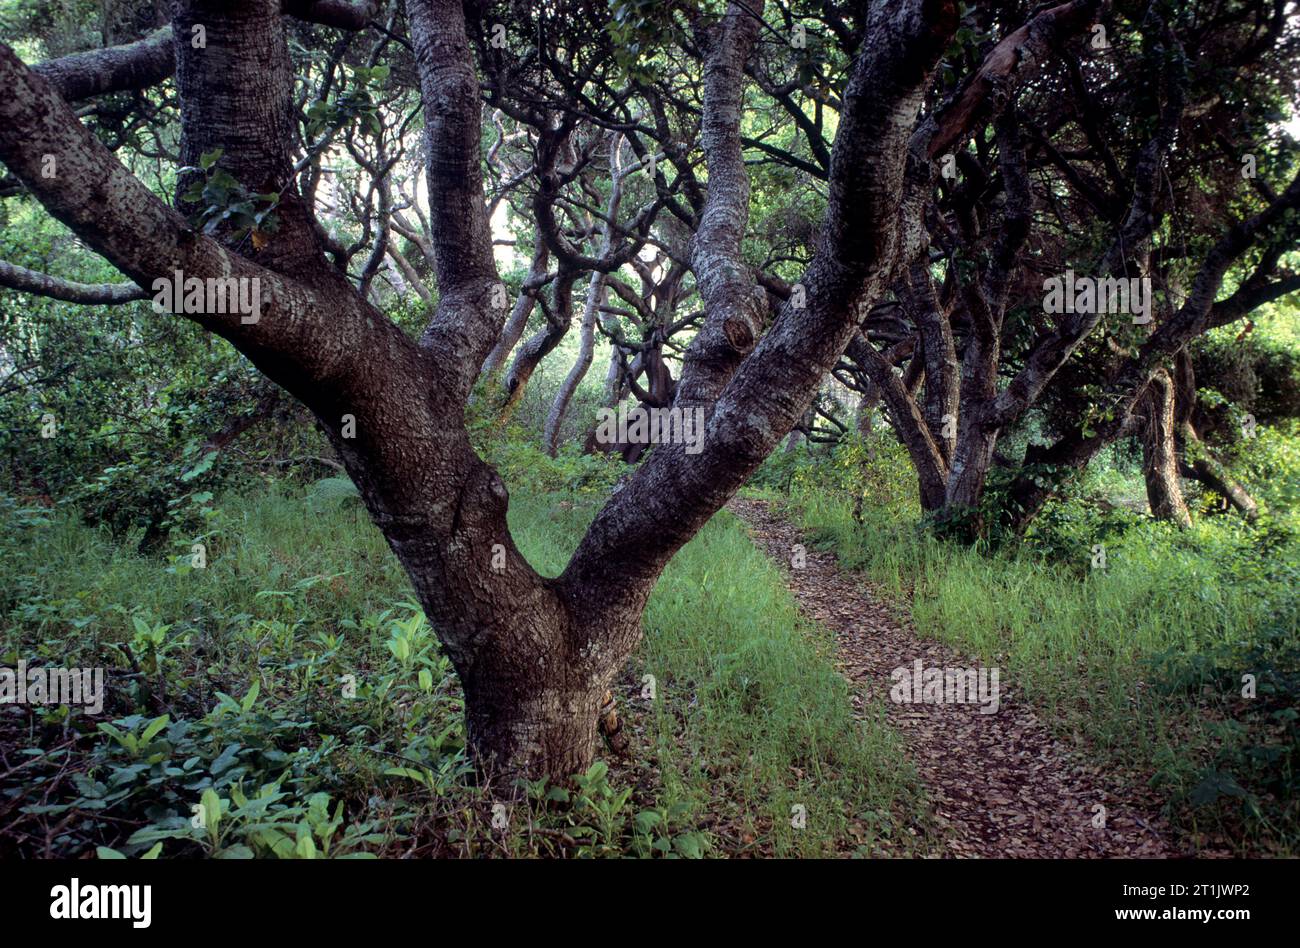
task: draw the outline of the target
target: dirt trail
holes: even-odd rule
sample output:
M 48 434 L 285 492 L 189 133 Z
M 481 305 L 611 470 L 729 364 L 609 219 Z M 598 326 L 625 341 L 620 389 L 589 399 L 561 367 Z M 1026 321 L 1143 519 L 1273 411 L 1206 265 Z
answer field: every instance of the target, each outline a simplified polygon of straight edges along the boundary
M 981 668 L 980 664 L 937 642 L 920 639 L 911 627 L 899 623 L 862 577 L 839 569 L 833 554 L 808 548 L 803 569 L 790 568 L 794 544 L 808 544 L 795 527 L 758 501 L 734 500 L 729 508 L 744 520 L 756 544 L 781 566 L 802 613 L 834 631 L 841 670 L 853 686 L 856 710 L 869 701 L 885 700 L 889 724 L 901 734 L 928 794 L 931 813 L 939 837 L 934 855 L 953 857 L 1130 857 L 1155 858 L 1179 855 L 1167 841 L 1169 831 L 1151 801 L 1117 796 L 1114 783 L 1099 769 L 1068 753 L 1065 745 L 1051 735 L 1000 668 L 997 712 L 982 714 L 978 704 L 908 704 L 889 701 L 892 670 L 921 660 L 924 668 Z

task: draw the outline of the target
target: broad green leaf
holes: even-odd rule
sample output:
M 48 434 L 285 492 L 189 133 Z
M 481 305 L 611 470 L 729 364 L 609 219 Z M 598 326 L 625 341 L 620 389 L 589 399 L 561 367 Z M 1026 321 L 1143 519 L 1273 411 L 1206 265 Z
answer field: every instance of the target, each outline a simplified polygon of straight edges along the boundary
M 201 799 L 205 828 L 211 833 L 215 831 L 221 821 L 221 800 L 213 789 L 209 788 L 203 792 Z
M 141 735 L 141 742 L 146 744 L 162 730 L 169 722 L 169 715 L 163 715 L 156 718 L 147 725 Z

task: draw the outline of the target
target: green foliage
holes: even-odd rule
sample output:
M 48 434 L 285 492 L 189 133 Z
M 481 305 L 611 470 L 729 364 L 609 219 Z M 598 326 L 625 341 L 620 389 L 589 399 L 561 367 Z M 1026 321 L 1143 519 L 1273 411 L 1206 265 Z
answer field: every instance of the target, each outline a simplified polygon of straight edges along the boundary
M 340 81 L 342 87 L 334 92 L 327 99 L 314 101 L 306 110 L 307 120 L 305 130 L 308 140 L 313 141 L 329 136 L 355 123 L 367 134 L 379 138 L 384 130 L 377 106 L 377 94 L 390 76 L 391 67 L 387 64 L 379 64 L 372 67 L 351 67 Z
M 619 686 L 620 712 L 638 742 L 632 763 L 600 764 L 565 785 L 525 789 L 504 832 L 493 825 L 493 805 L 511 793 L 476 784 L 466 753 L 459 686 L 395 559 L 359 504 L 308 501 L 321 492 L 285 486 L 220 497 L 207 528 L 207 567 L 178 569 L 170 556 L 140 553 L 66 510 L 27 506 L 0 497 L 0 572 L 11 579 L 0 591 L 0 659 L 107 669 L 107 704 L 99 718 L 69 708 L 34 708 L 0 716 L 0 738 L 26 765 L 19 780 L 0 785 L 0 808 L 33 840 L 55 825 L 48 854 L 163 859 L 177 856 L 309 858 L 395 854 L 692 857 L 747 852 L 822 854 L 872 848 L 916 815 L 916 791 L 892 737 L 878 720 L 853 721 L 845 683 L 828 659 L 829 642 L 801 623 L 779 577 L 728 514 L 717 519 L 673 561 L 650 601 L 644 643 Z M 543 573 L 559 572 L 594 511 L 595 486 L 541 496 L 522 486 L 539 475 L 555 479 L 555 461 L 515 448 L 528 461 L 512 468 L 511 526 L 520 548 Z M 809 809 L 808 829 L 792 831 L 788 812 L 796 801 Z M 644 674 L 658 678 L 657 701 L 640 699 Z
M 877 429 L 866 435 L 855 433 L 847 435 L 830 447 L 802 445 L 792 451 L 779 449 L 768 457 L 750 481 L 751 486 L 798 493 L 819 489 L 870 500 L 873 504 L 898 510 L 901 515 L 912 515 L 919 510 L 915 477 L 909 464 L 905 450 L 888 431 Z
M 0 380 L 0 483 L 14 495 L 75 506 L 91 524 L 107 524 L 119 537 L 154 550 L 173 532 L 193 542 L 204 533 L 211 516 L 211 495 L 244 478 L 244 473 L 204 448 L 209 437 L 253 405 L 257 383 L 250 366 L 235 359 L 225 343 L 210 344 L 194 326 L 162 320 L 141 303 L 108 311 L 74 310 L 45 301 L 16 308 L 0 293 L 0 344 L 25 371 Z
M 616 62 L 630 81 L 652 82 L 655 77 L 649 60 L 664 49 L 673 28 L 672 5 L 663 3 L 659 0 L 610 0 L 610 20 L 606 22 L 605 28 L 614 45 Z
M 684 803 L 638 810 L 633 805 L 631 788 L 618 789 L 610 783 L 610 768 L 604 761 L 595 761 L 586 772 L 574 776 L 571 789 L 549 784 L 546 780 L 522 782 L 533 827 L 562 840 L 572 855 L 582 858 L 617 856 L 625 853 L 643 858 L 701 858 L 709 850 L 708 834 L 683 828 L 684 822 L 691 818 L 691 808 Z
M 217 166 L 223 154 L 220 148 L 201 155 L 198 166 L 183 166 L 178 173 L 191 176 L 192 182 L 181 196 L 182 201 L 196 206 L 195 223 L 205 234 L 213 235 L 225 224 L 238 241 L 250 236 L 256 248 L 277 229 L 275 212 L 280 200 L 280 193 L 252 193 L 228 171 Z
M 1019 545 L 1025 555 L 1038 554 L 1052 562 L 1077 568 L 1081 571 L 1089 566 L 1090 560 L 1080 554 L 1098 544 L 1105 545 L 1122 537 L 1148 518 L 1134 506 L 1113 504 L 1098 491 L 1090 489 L 1085 478 L 1071 470 L 1065 484 L 1074 487 L 1070 499 L 1049 501 L 1020 537 L 1004 529 L 994 516 L 1004 509 L 1003 485 L 1009 483 L 1009 477 L 996 471 L 985 500 L 993 528 L 991 540 L 996 545 L 1009 549 Z
M 1300 419 L 1291 419 L 1277 425 L 1259 428 L 1255 438 L 1242 442 L 1233 456 L 1230 471 L 1246 484 L 1264 509 L 1268 511 L 1274 520 L 1291 524 L 1293 528 L 1300 528 Z
M 348 824 L 340 836 L 339 831 L 344 825 L 343 801 L 339 801 L 331 813 L 329 794 L 315 793 L 298 802 L 274 783 L 261 786 L 250 799 L 239 783 L 230 787 L 228 798 L 222 798 L 212 789 L 205 790 L 190 819 L 175 817 L 135 832 L 127 841 L 124 855 L 153 843 L 147 852 L 153 852 L 166 841 L 196 844 L 211 858 L 228 859 L 255 858 L 374 858 L 374 854 L 360 847 L 382 844 L 385 835 L 371 831 L 377 822 Z M 102 859 L 107 847 L 99 848 Z
M 1229 442 L 1239 439 L 1239 417 L 1231 417 L 1226 406 L 1233 406 L 1238 414 L 1251 413 L 1260 424 L 1272 424 L 1300 417 L 1300 357 L 1294 340 L 1274 333 L 1253 334 L 1239 339 L 1238 327 L 1233 326 L 1200 340 L 1191 350 L 1203 408 L 1210 414 L 1212 423 L 1222 428 Z
M 534 443 L 536 439 L 511 431 L 511 436 L 492 442 L 488 457 L 506 482 L 524 484 L 529 491 L 542 493 L 571 492 L 581 495 L 607 494 L 628 469 L 617 457 L 601 453 L 582 454 L 578 445 L 564 444 L 554 459 Z
M 318 509 L 334 504 L 350 501 L 359 501 L 360 493 L 351 480 L 345 477 L 330 477 L 320 479 L 314 482 L 307 493 L 306 498 L 308 505 L 314 509 Z
M 1251 640 L 1219 643 L 1202 652 L 1173 651 L 1159 654 L 1150 659 L 1154 686 L 1159 693 L 1197 704 L 1209 714 L 1208 728 L 1214 740 L 1209 755 L 1195 767 L 1168 767 L 1159 774 L 1178 804 L 1187 807 L 1195 820 L 1206 813 L 1257 827 L 1284 838 L 1293 836 L 1300 821 L 1300 694 L 1300 648 L 1295 633 L 1298 626 L 1295 602 L 1278 604 L 1283 610 Z

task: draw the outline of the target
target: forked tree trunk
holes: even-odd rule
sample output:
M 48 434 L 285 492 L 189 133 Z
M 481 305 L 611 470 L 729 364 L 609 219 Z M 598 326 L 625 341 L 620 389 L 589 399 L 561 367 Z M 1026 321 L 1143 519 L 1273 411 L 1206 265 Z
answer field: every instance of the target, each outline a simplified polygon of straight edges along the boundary
M 787 433 L 857 329 L 855 301 L 877 297 L 896 259 L 892 223 L 897 216 L 906 141 L 931 73 L 959 24 L 951 0 L 874 1 L 841 103 L 822 238 L 803 279 L 808 304 L 797 313 L 785 306 L 759 342 L 766 310 L 740 252 L 747 225 L 749 187 L 741 134 L 746 65 L 763 21 L 763 0 L 729 5 L 707 44 L 700 131 L 710 185 L 690 254 L 705 309 L 705 324 L 688 351 L 679 399 L 711 412 L 701 452 L 664 444 L 598 513 L 560 577 L 542 577 L 523 559 L 508 530 L 506 485 L 475 451 L 464 423 L 467 400 L 504 323 L 483 182 L 481 86 L 460 0 L 406 0 L 407 19 L 424 109 L 430 228 L 439 302 L 417 342 L 375 309 L 325 257 L 310 209 L 294 182 L 295 107 L 283 3 L 272 0 L 177 0 L 174 24 L 179 37 L 206 26 L 206 44 L 175 44 L 184 161 L 221 149 L 221 167 L 256 192 L 278 191 L 277 228 L 246 249 L 235 233 L 206 234 L 166 205 L 114 157 L 49 85 L 0 44 L 0 159 L 49 210 L 141 288 L 181 270 L 187 277 L 260 281 L 262 307 L 251 322 L 224 310 L 184 315 L 228 340 L 316 415 L 411 584 L 464 688 L 469 746 L 480 769 L 513 785 L 513 776 L 564 778 L 592 760 L 605 691 L 636 645 L 646 601 L 670 558 L 723 506 Z M 556 279 L 555 325 L 568 324 L 573 271 Z M 306 14 L 345 8 L 350 4 L 294 4 Z M 48 158 L 57 158 L 57 181 L 42 172 Z
M 598 745 L 598 723 L 607 690 L 640 639 L 640 601 L 596 611 L 576 608 L 555 580 L 540 578 L 515 547 L 507 527 L 508 494 L 498 475 L 475 455 L 463 433 L 450 434 L 416 412 L 404 418 L 415 436 L 407 440 L 400 459 L 380 470 L 366 460 L 371 445 L 332 438 L 371 515 L 411 579 L 414 591 L 462 684 L 468 748 L 477 769 L 506 794 L 517 777 L 563 779 L 589 766 Z M 437 471 L 444 489 L 425 492 L 411 489 L 424 472 Z M 443 495 L 454 499 L 461 513 L 449 522 L 442 513 Z M 393 436 L 376 430 L 374 438 L 387 443 Z M 364 437 L 368 426 L 359 428 L 357 442 Z

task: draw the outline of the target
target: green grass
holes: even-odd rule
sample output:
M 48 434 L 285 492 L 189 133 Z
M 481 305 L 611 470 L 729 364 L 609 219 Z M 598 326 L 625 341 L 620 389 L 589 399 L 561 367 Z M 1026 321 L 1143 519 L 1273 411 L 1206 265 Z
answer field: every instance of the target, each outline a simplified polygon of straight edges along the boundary
M 1293 851 L 1298 838 L 1293 759 L 1285 732 L 1295 724 L 1286 712 L 1296 641 L 1293 546 L 1259 555 L 1263 535 L 1203 522 L 1187 534 L 1152 522 L 1105 539 L 1105 568 L 1093 568 L 1092 537 L 1077 535 L 1074 558 L 1049 559 L 1024 549 L 989 551 L 938 541 L 893 511 L 867 506 L 860 524 L 846 495 L 812 489 L 794 491 L 790 512 L 818 541 L 834 549 L 844 565 L 867 572 L 901 608 L 908 609 L 919 632 L 1005 667 L 1051 728 L 1106 764 L 1154 780 L 1170 803 L 1170 815 L 1197 840 L 1198 830 L 1212 831 L 1215 845 Z M 1241 674 L 1251 672 L 1269 685 L 1268 700 L 1259 702 L 1260 720 L 1240 696 Z
M 832 665 L 833 643 L 825 631 L 801 618 L 779 572 L 753 545 L 737 519 L 724 510 L 673 559 L 650 598 L 644 618 L 645 637 L 624 681 L 635 708 L 649 708 L 650 744 L 667 798 L 689 802 L 694 812 L 704 817 L 783 855 L 830 854 L 840 847 L 856 848 L 896 832 L 898 817 L 915 814 L 915 780 L 897 741 L 878 716 L 859 724 L 851 719 L 848 686 Z M 570 495 L 512 498 L 511 528 L 525 556 L 544 574 L 558 574 L 596 507 Z M 639 700 L 645 675 L 654 676 L 658 701 Z M 791 826 L 791 807 L 805 806 L 808 825 L 798 831 Z
M 914 779 L 897 742 L 878 716 L 856 725 L 850 715 L 848 685 L 830 663 L 835 648 L 827 633 L 800 619 L 778 571 L 751 543 L 734 517 L 724 512 L 680 553 L 652 596 L 645 618 L 647 637 L 638 659 L 646 673 L 655 675 L 661 691 L 680 699 L 656 705 L 657 747 L 669 786 L 677 785 L 701 806 L 731 811 L 743 830 L 762 838 L 771 823 L 776 853 L 806 855 L 832 851 L 837 841 L 849 841 L 850 823 L 865 842 L 894 833 L 898 808 L 910 803 Z M 675 742 L 677 708 L 687 696 L 698 711 L 686 718 Z M 807 828 L 791 829 L 791 809 L 798 804 L 807 808 Z
M 141 555 L 69 515 L 7 514 L 11 526 L 0 546 L 0 569 L 10 578 L 0 605 L 0 660 L 38 659 L 65 666 L 113 665 L 123 675 L 132 656 L 144 672 L 112 693 L 108 714 L 119 720 L 165 712 L 194 730 L 168 736 L 167 761 L 142 774 L 122 748 L 89 726 L 69 758 L 73 769 L 115 793 L 119 781 L 129 791 L 104 812 L 123 822 L 94 821 L 59 837 L 58 851 L 76 853 L 97 844 L 123 848 L 128 834 L 143 825 L 181 834 L 164 840 L 164 855 L 194 851 L 183 816 L 208 785 L 228 801 L 232 782 L 206 770 L 233 742 L 246 791 L 279 778 L 304 813 L 312 793 L 343 802 L 359 850 L 459 854 L 556 852 L 602 854 L 645 853 L 655 834 L 638 834 L 635 814 L 658 809 L 664 839 L 656 850 L 694 854 L 697 835 L 714 855 L 761 852 L 797 855 L 872 852 L 918 812 L 915 781 L 881 720 L 853 721 L 846 684 L 830 662 L 831 642 L 801 621 L 779 576 L 728 513 L 717 518 L 671 562 L 647 606 L 645 639 L 624 676 L 620 710 L 635 734 L 634 755 L 564 807 L 534 801 L 534 834 L 516 817 L 504 841 L 487 826 L 489 800 L 474 784 L 465 762 L 457 688 L 410 602 L 408 581 L 377 531 L 353 501 L 310 506 L 298 489 L 273 485 L 262 492 L 224 497 L 208 531 L 207 568 L 187 569 L 189 544 L 176 545 L 177 558 Z M 589 494 L 513 495 L 509 517 L 520 549 L 543 574 L 558 573 L 596 507 Z M 0 804 L 52 788 L 59 803 L 80 814 L 87 787 L 55 776 L 56 755 L 48 769 L 29 767 L 21 783 L 0 788 Z M 38 720 L 32 746 L 53 746 L 64 722 L 56 715 Z M 243 697 L 256 682 L 251 709 L 213 714 L 221 693 Z M 245 844 L 260 854 L 265 847 L 246 839 L 235 814 L 230 837 L 208 852 Z M 357 700 L 339 703 L 336 682 L 346 674 L 359 680 Z M 141 627 L 167 627 L 157 656 L 139 638 Z M 413 657 L 400 661 L 392 643 L 411 635 Z M 656 677 L 656 701 L 640 699 L 644 675 Z M 793 829 L 790 812 L 798 804 L 807 810 L 806 827 Z M 637 785 L 633 800 L 619 803 L 619 781 Z M 171 823 L 145 811 L 150 806 L 174 813 Z M 0 729 L 0 741 L 27 741 L 10 729 Z M 288 807 L 282 822 L 305 818 Z M 150 778 L 169 765 L 179 773 Z

